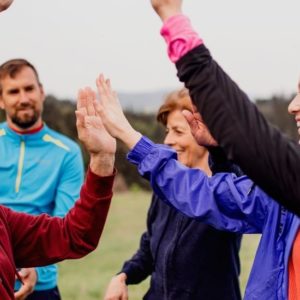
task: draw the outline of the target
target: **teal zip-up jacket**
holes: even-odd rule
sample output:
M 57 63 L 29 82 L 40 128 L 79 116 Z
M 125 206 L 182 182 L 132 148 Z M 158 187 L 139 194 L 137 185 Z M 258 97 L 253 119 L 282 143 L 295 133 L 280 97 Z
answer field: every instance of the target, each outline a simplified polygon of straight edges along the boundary
M 79 197 L 80 188 L 83 182 L 83 162 L 81 152 L 79 146 L 70 139 L 44 125 L 42 129 L 36 133 L 30 134 L 19 134 L 10 129 L 6 123 L 0 123 L 0 203 L 8 207 L 17 211 L 29 213 L 35 215 L 46 213 L 52 216 L 56 216 L 63 217 Z M 54 264 L 46 267 L 36 268 L 38 277 L 38 281 L 34 290 L 44 290 L 54 288 L 57 284 L 57 268 Z

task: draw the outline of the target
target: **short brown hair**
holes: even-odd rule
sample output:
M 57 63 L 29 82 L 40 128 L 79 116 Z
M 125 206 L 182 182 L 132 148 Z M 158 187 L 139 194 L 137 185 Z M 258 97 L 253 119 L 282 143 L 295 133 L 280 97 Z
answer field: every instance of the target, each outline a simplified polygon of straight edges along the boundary
M 164 102 L 159 109 L 157 115 L 157 121 L 161 123 L 166 127 L 168 115 L 172 112 L 176 110 L 182 110 L 186 109 L 192 111 L 192 104 L 189 92 L 186 88 L 185 88 L 180 89 L 180 90 L 172 92 L 168 94 Z
M 38 73 L 35 67 L 28 61 L 24 59 L 12 59 L 3 63 L 0 67 L 0 94 L 2 94 L 2 91 L 1 80 L 8 76 L 12 78 L 14 78 L 24 67 L 28 67 L 32 69 L 35 75 L 39 85 L 41 85 Z

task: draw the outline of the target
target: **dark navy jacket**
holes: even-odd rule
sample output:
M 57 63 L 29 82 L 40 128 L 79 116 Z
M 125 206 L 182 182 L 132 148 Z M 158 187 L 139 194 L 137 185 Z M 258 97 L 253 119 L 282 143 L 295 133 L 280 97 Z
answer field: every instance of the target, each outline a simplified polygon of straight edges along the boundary
M 209 226 L 192 219 L 188 218 L 153 195 L 147 219 L 147 230 L 141 237 L 140 247 L 134 256 L 124 264 L 122 271 L 128 275 L 127 284 L 135 284 L 140 282 L 151 275 L 150 287 L 143 299 L 152 300 L 194 300 L 198 299 L 211 300 L 241 300 L 238 277 L 240 272 L 240 267 L 238 254 L 241 240 L 240 234 L 219 231 Z M 219 160 L 217 165 L 211 167 L 217 171 L 223 170 L 240 172 L 229 164 L 222 164 Z

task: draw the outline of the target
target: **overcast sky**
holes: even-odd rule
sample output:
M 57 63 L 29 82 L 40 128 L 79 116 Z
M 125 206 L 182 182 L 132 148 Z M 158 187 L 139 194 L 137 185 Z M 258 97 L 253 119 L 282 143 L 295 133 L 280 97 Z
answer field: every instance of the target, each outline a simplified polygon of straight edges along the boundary
M 94 79 L 100 71 L 111 77 L 115 90 L 122 92 L 141 92 L 162 89 L 173 89 L 179 87 L 174 66 L 169 61 L 166 54 L 165 44 L 159 33 L 161 22 L 152 10 L 149 0 L 16 0 L 11 8 L 0 16 L 0 62 L 17 57 L 27 58 L 35 64 L 39 72 L 46 91 L 60 97 L 75 97 L 78 87 L 94 84 Z M 184 11 L 191 18 L 194 28 L 198 31 L 215 58 L 242 88 L 253 97 L 267 97 L 275 93 L 289 94 L 296 91 L 296 85 L 300 75 L 300 0 L 208 0 L 185 0 Z

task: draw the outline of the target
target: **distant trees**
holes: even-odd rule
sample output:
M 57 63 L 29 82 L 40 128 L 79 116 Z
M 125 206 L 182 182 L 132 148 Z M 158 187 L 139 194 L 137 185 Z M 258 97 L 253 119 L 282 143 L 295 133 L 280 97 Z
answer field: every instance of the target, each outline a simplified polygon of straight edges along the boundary
M 290 102 L 295 95 L 291 95 L 290 97 L 284 96 L 274 96 L 270 99 L 256 99 L 256 103 L 259 109 L 265 116 L 268 120 L 270 122 L 279 128 L 290 137 L 294 139 L 298 139 L 297 129 L 295 125 L 295 120 L 293 116 L 287 113 L 287 109 Z
M 74 102 L 69 100 L 60 100 L 53 96 L 50 95 L 46 97 L 43 115 L 44 120 L 48 126 L 68 136 L 78 142 L 75 115 L 74 113 L 76 106 Z M 270 122 L 277 126 L 286 133 L 286 134 L 295 139 L 297 138 L 297 132 L 295 122 L 292 117 L 287 114 L 287 106 L 292 97 L 275 96 L 270 99 L 258 99 L 256 103 L 258 107 Z M 118 169 L 119 179 L 118 181 L 120 185 L 124 187 L 150 189 L 149 184 L 138 175 L 136 168 L 127 162 L 126 157 L 127 149 L 122 143 L 118 143 L 116 158 L 116 168 Z M 140 113 L 127 111 L 125 114 L 133 126 L 143 134 L 147 136 L 155 142 L 162 143 L 164 135 L 164 128 L 156 122 L 156 115 L 153 113 Z M 84 149 L 82 148 L 86 167 L 88 163 L 88 156 Z M 4 121 L 5 117 L 4 112 L 0 110 L 0 121 Z

